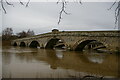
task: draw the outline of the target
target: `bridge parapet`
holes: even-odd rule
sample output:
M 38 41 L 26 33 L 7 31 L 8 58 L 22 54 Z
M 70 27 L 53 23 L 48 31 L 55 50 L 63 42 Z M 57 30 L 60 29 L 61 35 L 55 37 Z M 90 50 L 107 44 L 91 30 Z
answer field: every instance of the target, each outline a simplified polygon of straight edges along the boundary
M 120 31 L 60 31 L 62 32 L 54 33 L 51 32 L 47 33 L 38 35 L 30 37 L 24 38 L 13 40 L 14 41 L 18 41 L 31 39 L 35 39 L 47 37 L 58 36 L 86 36 L 91 37 L 89 36 L 94 37 L 120 37 L 120 33 L 119 35 Z

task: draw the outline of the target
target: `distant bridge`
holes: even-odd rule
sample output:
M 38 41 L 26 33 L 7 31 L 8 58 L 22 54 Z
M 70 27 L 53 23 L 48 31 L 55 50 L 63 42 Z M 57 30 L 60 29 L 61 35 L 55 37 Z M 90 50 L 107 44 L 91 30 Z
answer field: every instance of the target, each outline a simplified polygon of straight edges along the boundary
M 30 47 L 37 48 L 37 47 L 41 48 L 52 49 L 57 47 L 58 48 L 64 48 L 77 51 L 82 51 L 84 49 L 89 49 L 93 48 L 93 49 L 97 48 L 95 49 L 102 47 L 106 48 L 111 51 L 114 51 L 119 49 L 120 50 L 119 42 L 120 40 L 120 34 L 119 36 L 120 31 L 60 31 L 56 29 L 53 29 L 55 30 L 51 30 L 53 31 L 48 33 L 32 36 L 33 37 L 29 37 L 13 40 L 12 43 L 13 46 Z

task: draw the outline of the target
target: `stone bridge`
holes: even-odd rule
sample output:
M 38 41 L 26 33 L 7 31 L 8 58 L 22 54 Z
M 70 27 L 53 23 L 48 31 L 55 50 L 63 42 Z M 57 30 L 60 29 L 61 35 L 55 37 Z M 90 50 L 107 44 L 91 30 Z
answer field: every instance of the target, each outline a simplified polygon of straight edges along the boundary
M 99 49 L 99 46 L 104 48 L 106 48 L 111 51 L 114 51 L 119 49 L 120 50 L 119 42 L 120 38 L 120 34 L 119 36 L 120 31 L 60 31 L 56 29 L 52 30 L 52 32 L 42 34 L 33 36 L 32 37 L 28 37 L 14 40 L 12 41 L 12 45 L 15 46 L 27 47 L 31 47 L 38 48 L 36 47 L 43 48 L 52 49 L 56 47 L 69 49 L 71 50 L 82 51 L 84 49 L 88 48 L 88 49 L 90 48 Z

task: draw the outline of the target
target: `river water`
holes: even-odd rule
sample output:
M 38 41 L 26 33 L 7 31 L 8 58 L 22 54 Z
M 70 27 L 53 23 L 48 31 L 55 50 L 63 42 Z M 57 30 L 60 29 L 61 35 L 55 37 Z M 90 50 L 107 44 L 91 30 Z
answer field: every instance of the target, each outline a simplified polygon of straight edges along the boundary
M 32 48 L 18 47 L 3 47 L 2 50 L 2 77 L 5 78 L 61 78 L 82 77 L 88 75 L 96 76 L 101 77 L 99 76 L 110 77 L 117 77 L 118 73 L 118 58 L 116 54 L 103 53 L 99 53 L 94 51 L 90 51 L 78 52 L 73 51 L 57 50 L 39 49 Z M 1 58 L 1 54 L 0 56 Z

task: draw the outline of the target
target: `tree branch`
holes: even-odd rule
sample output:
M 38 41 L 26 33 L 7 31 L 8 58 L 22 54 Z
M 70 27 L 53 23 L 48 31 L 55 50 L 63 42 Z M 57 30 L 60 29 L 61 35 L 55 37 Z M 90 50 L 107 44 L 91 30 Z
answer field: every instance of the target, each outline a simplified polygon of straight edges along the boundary
M 119 0 L 117 8 L 115 10 L 115 25 L 114 30 L 117 26 L 118 21 L 120 10 L 120 2 Z
M 67 15 L 70 15 L 70 13 L 67 13 L 65 9 L 68 2 L 65 0 L 58 0 L 57 3 L 57 4 L 60 3 L 62 4 L 61 10 L 59 14 L 58 24 L 60 24 L 62 17 L 62 15 L 63 13 Z M 76 2 L 81 4 L 82 6 L 82 0 L 76 0 Z
M 118 1 L 116 0 L 108 10 L 111 10 L 116 3 L 118 3 L 118 5 L 115 10 L 115 25 L 114 30 L 117 26 L 118 20 L 118 18 L 120 14 L 120 1 L 116 2 Z
M 3 0 L 0 1 L 0 2 L 3 10 L 6 15 L 7 12 L 4 6 L 3 1 Z
M 30 0 L 28 0 L 27 4 L 26 5 L 27 8 L 29 5 Z
M 19 4 L 24 5 L 24 3 L 20 0 L 18 1 L 21 3 Z
M 11 3 L 6 0 L 0 0 L 1 6 L 5 14 L 7 13 L 6 8 L 5 10 L 4 4 L 5 3 L 10 6 L 13 6 L 14 8 L 14 4 Z M 19 3 L 24 6 L 24 4 L 27 8 L 28 7 L 30 0 L 28 0 L 28 3 L 27 1 L 26 5 L 20 0 L 19 1 Z M 4 1 L 5 1 L 6 2 L 4 2 Z
M 111 7 L 107 10 L 111 10 L 113 6 L 117 3 L 117 0 L 111 5 Z
M 13 6 L 13 7 L 15 6 L 6 0 L 4 1 L 8 4 L 7 5 Z
M 65 10 L 67 3 L 65 0 L 62 0 L 61 4 L 62 4 L 61 10 L 59 14 L 58 24 L 60 24 L 62 17 L 63 12 L 64 13 L 68 15 L 71 13 L 67 13 Z M 58 0 L 57 4 L 58 4 L 60 0 Z
M 82 0 L 79 0 L 79 2 L 82 6 Z

